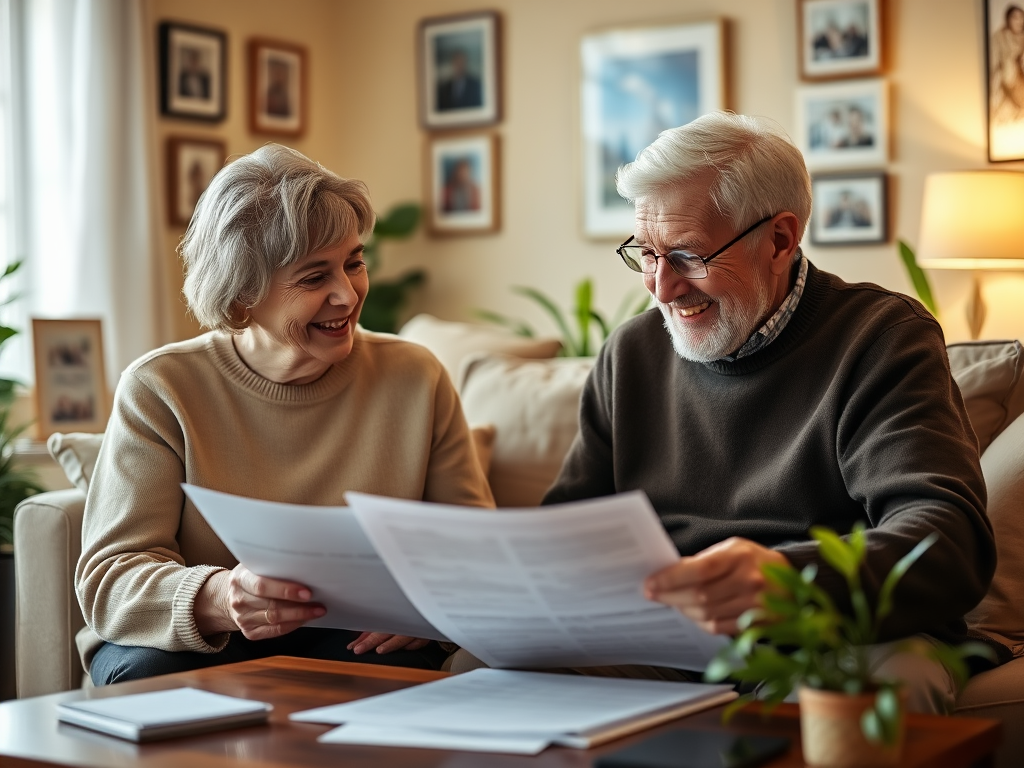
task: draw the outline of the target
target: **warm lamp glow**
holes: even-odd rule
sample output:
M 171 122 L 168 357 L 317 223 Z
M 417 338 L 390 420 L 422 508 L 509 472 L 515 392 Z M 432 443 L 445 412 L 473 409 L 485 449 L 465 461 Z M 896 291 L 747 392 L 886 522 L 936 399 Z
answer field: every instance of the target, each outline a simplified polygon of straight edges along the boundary
M 933 268 L 989 270 L 1024 269 L 1024 173 L 1004 171 L 931 173 L 925 180 L 920 234 L 917 258 L 919 266 Z

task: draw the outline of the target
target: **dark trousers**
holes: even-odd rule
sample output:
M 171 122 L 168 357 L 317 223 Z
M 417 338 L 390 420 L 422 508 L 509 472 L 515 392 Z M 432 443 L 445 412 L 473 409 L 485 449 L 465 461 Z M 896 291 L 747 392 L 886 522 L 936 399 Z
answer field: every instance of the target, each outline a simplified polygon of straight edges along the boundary
M 91 678 L 96 686 L 256 659 L 278 655 L 387 665 L 412 668 L 438 670 L 448 655 L 435 641 L 415 651 L 398 650 L 388 654 L 378 654 L 372 651 L 357 655 L 345 647 L 361 633 L 356 631 L 303 627 L 281 637 L 255 641 L 246 639 L 240 632 L 233 633 L 227 646 L 219 653 L 172 652 L 146 647 L 131 647 L 105 643 L 94 655 L 90 669 Z

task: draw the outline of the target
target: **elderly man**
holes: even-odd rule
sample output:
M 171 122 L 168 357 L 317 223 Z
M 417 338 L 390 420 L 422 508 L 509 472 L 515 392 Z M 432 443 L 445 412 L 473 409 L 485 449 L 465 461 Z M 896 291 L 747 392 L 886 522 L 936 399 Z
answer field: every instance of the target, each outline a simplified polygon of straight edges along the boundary
M 628 268 L 639 272 L 658 306 L 618 328 L 603 348 L 581 398 L 580 432 L 545 503 L 560 502 L 644 489 L 682 556 L 674 565 L 651 575 L 645 586 L 649 598 L 670 604 L 712 633 L 736 633 L 738 616 L 759 604 L 765 563 L 819 564 L 818 581 L 840 605 L 849 603 L 842 577 L 823 563 L 807 529 L 820 524 L 846 534 L 858 520 L 867 526 L 868 553 L 862 579 L 872 599 L 892 565 L 932 531 L 940 538 L 911 569 L 895 592 L 896 609 L 883 626 L 884 641 L 919 634 L 954 643 L 965 639 L 964 614 L 984 596 L 995 566 L 995 552 L 976 440 L 949 370 L 941 327 L 916 301 L 871 284 L 850 284 L 811 265 L 799 248 L 811 208 L 810 183 L 801 154 L 779 131 L 759 119 L 716 112 L 664 133 L 617 174 L 618 193 L 636 204 L 635 234 L 617 250 Z M 957 695 L 948 673 L 938 664 L 905 655 L 889 661 L 886 672 L 909 683 L 911 709 L 949 712 Z

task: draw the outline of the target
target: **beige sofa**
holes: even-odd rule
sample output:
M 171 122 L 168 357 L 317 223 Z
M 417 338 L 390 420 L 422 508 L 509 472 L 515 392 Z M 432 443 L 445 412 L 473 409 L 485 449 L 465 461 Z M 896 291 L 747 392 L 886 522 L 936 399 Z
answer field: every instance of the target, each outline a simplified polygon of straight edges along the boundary
M 593 360 L 552 357 L 559 348 L 556 341 L 521 339 L 488 328 L 441 321 L 423 315 L 410 321 L 400 334 L 432 349 L 453 374 L 470 424 L 495 426 L 493 431 L 481 430 L 483 437 L 491 435 L 489 479 L 499 506 L 534 506 L 553 479 L 576 432 L 578 396 Z M 1017 341 L 952 345 L 948 353 L 982 447 L 982 463 L 989 489 L 989 513 L 996 531 L 1000 563 L 990 592 L 970 617 L 971 625 L 1012 649 L 1014 660 L 973 678 L 958 700 L 958 714 L 1001 719 L 1006 724 L 998 765 L 1018 765 L 1024 753 L 1024 603 L 1024 417 L 1024 350 Z M 83 673 L 72 641 L 84 622 L 72 589 L 73 571 L 78 554 L 85 495 L 99 441 L 98 436 L 56 436 L 50 447 L 77 488 L 41 494 L 20 504 L 15 517 L 17 592 L 17 685 L 20 698 L 63 690 L 83 684 Z

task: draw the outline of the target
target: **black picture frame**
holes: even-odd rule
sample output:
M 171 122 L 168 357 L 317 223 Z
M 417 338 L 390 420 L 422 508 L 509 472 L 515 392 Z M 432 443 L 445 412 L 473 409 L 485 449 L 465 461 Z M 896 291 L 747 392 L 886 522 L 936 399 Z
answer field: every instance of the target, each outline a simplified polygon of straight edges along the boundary
M 1019 0 L 984 0 L 985 24 L 986 140 L 988 161 L 992 163 L 1017 161 L 1024 159 L 1024 66 L 1019 48 L 1020 34 L 1024 33 L 1024 17 Z M 1021 32 L 1017 33 L 1011 28 L 1021 24 Z
M 814 203 L 809 227 L 811 244 L 815 246 L 840 246 L 882 244 L 888 242 L 889 231 L 888 188 L 888 175 L 883 171 L 852 173 L 820 174 L 812 177 L 812 196 Z
M 421 126 L 427 130 L 442 130 L 495 125 L 502 117 L 501 17 L 495 10 L 445 16 L 424 18 L 419 23 L 417 33 L 417 71 Z
M 226 117 L 227 65 L 227 37 L 224 31 L 175 22 L 160 22 L 158 29 L 159 43 L 160 111 L 165 116 L 210 122 L 220 122 Z

